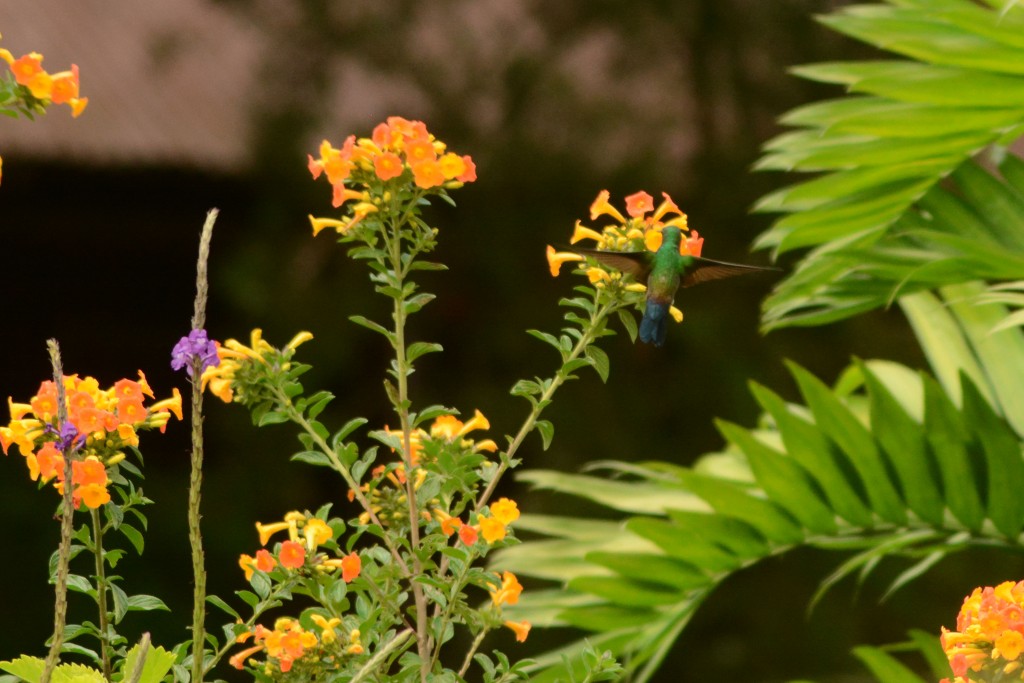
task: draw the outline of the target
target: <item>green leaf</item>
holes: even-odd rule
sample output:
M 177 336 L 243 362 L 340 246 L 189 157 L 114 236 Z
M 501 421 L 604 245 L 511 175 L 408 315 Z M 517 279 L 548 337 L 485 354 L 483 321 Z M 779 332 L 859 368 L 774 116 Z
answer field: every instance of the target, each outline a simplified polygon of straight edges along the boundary
M 691 494 L 678 488 L 644 482 L 611 481 L 603 478 L 584 475 L 575 475 L 543 470 L 534 470 L 518 474 L 517 480 L 527 482 L 538 488 L 546 488 L 579 496 L 613 509 L 640 514 L 657 514 L 669 509 L 704 509 L 704 504 Z
M 603 382 L 607 383 L 610 370 L 610 362 L 607 353 L 598 347 L 590 344 L 586 349 L 586 356 Z
M 987 498 L 988 516 L 999 531 L 1011 539 L 1016 539 L 1024 525 L 1024 498 L 1020 495 L 1024 487 L 1024 461 L 1021 456 L 1021 443 L 1013 432 L 984 399 L 969 378 L 963 375 L 960 380 L 963 391 L 963 412 L 966 424 L 974 433 L 974 438 L 979 441 L 987 463 Z
M 554 432 L 554 426 L 549 420 L 537 420 L 534 426 L 540 434 L 542 439 L 542 450 L 547 451 L 553 438 Z
M 833 441 L 837 444 L 851 462 L 862 480 L 872 508 L 881 518 L 899 525 L 906 524 L 907 519 L 903 502 L 892 483 L 881 456 L 868 431 L 823 383 L 798 365 L 789 362 L 788 367 L 798 383 L 819 428 Z
M 923 377 L 925 396 L 925 429 L 930 447 L 935 456 L 941 473 L 946 500 L 949 508 L 956 518 L 973 531 L 980 530 L 985 514 L 972 465 L 966 447 L 967 434 L 962 424 L 962 419 L 949 399 L 934 380 L 929 377 Z
M 119 528 L 119 530 L 129 541 L 132 544 L 139 555 L 143 554 L 145 540 L 143 534 L 132 526 L 126 523 L 122 523 Z
M 770 413 L 779 431 L 788 454 L 808 471 L 822 488 L 830 504 L 840 517 L 857 526 L 868 527 L 873 523 L 871 513 L 839 465 L 834 450 L 818 429 L 814 425 L 792 413 L 780 397 L 761 385 L 751 383 L 751 391 L 762 407 Z
M 418 358 L 426 354 L 443 351 L 442 345 L 436 343 L 422 342 L 416 342 L 408 346 L 406 353 L 407 362 L 411 363 Z
M 734 484 L 691 472 L 679 472 L 680 479 L 686 488 L 706 501 L 720 514 L 744 521 L 759 531 L 766 539 L 782 544 L 791 544 L 798 543 L 804 538 L 797 523 L 786 513 L 770 501 L 750 496 Z
M 676 590 L 666 590 L 641 582 L 619 577 L 585 576 L 572 579 L 568 585 L 568 589 L 587 593 L 607 600 L 610 604 L 633 608 L 654 607 L 677 602 L 682 598 L 682 594 Z
M 921 424 L 912 419 L 874 373 L 862 364 L 861 368 L 870 397 L 870 418 L 873 434 L 885 451 L 896 472 L 909 508 L 922 519 L 931 524 L 939 526 L 943 524 L 944 503 L 930 466 L 931 456 L 926 447 L 925 431 Z
M 158 646 L 151 646 L 146 650 L 142 673 L 137 683 L 160 683 L 176 661 L 176 655 Z M 129 676 L 134 672 L 138 662 L 140 646 L 136 645 L 126 654 L 123 670 L 125 674 L 124 680 L 127 681 Z
M 601 552 L 590 552 L 585 556 L 586 561 L 612 570 L 617 574 L 632 580 L 666 586 L 678 591 L 693 588 L 708 586 L 711 582 L 709 577 L 696 569 L 691 564 L 658 554 L 648 553 L 635 553 Z
M 880 649 L 868 646 L 860 646 L 853 649 L 854 655 L 864 663 L 880 683 L 925 683 L 925 681 L 908 668 L 893 657 Z
M 161 600 L 154 596 L 141 594 L 128 597 L 127 602 L 127 611 L 142 611 L 157 610 L 170 611 L 170 608 Z
M 356 324 L 376 332 L 380 334 L 389 340 L 393 345 L 395 341 L 394 333 L 377 323 L 372 321 L 361 315 L 353 315 L 348 317 L 350 321 Z
M 215 595 L 207 595 L 206 601 L 222 610 L 230 616 L 237 620 L 242 621 L 241 615 L 222 599 Z
M 710 540 L 703 539 L 698 535 L 672 523 L 661 519 L 645 517 L 637 517 L 629 520 L 626 526 L 629 531 L 650 541 L 670 556 L 693 566 L 709 572 L 717 572 L 737 570 L 742 565 L 742 561 L 728 549 Z
M 783 507 L 809 530 L 820 533 L 834 534 L 837 530 L 834 514 L 822 501 L 805 472 L 794 460 L 760 442 L 749 432 L 732 423 L 717 420 L 717 427 L 724 437 L 739 447 L 747 457 L 758 483 L 772 500 Z
M 568 609 L 559 614 L 559 620 L 571 626 L 575 626 L 592 631 L 614 631 L 625 628 L 635 628 L 648 624 L 657 617 L 657 612 L 649 609 L 622 607 L 610 605 L 596 605 Z

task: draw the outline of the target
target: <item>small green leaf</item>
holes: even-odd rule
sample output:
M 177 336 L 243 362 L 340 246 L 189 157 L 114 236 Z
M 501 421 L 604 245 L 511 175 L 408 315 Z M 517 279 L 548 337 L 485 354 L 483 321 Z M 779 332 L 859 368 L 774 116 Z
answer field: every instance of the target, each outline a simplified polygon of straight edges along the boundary
M 586 356 L 603 382 L 607 383 L 610 370 L 610 362 L 607 353 L 598 347 L 590 344 L 586 349 Z
M 230 616 L 238 620 L 242 620 L 241 615 L 222 599 L 215 595 L 210 595 L 206 597 L 206 601 L 222 610 Z
M 554 426 L 549 420 L 537 420 L 535 423 L 535 427 L 540 434 L 542 439 L 542 448 L 544 451 L 548 450 L 554 435 Z
M 127 602 L 127 611 L 144 611 L 157 610 L 170 611 L 170 609 L 163 601 L 156 597 L 151 595 L 140 594 L 128 597 Z
M 394 333 L 377 323 L 372 321 L 361 315 L 353 315 L 348 317 L 350 321 L 356 324 L 376 332 L 380 334 L 389 340 L 393 345 L 395 341 Z
M 145 653 L 145 659 L 141 676 L 137 683 L 160 683 L 176 661 L 176 655 L 158 646 L 150 646 Z M 126 655 L 123 671 L 127 674 L 124 680 L 134 671 L 138 660 L 140 645 L 135 645 Z
M 422 342 L 417 342 L 410 345 L 407 349 L 406 354 L 407 362 L 411 363 L 418 358 L 426 354 L 443 351 L 442 345 L 436 343 Z

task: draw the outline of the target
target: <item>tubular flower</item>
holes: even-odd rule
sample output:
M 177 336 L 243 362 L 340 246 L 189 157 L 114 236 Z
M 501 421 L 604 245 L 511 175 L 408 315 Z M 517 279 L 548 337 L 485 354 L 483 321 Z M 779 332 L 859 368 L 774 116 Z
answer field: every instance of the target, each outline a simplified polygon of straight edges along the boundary
M 80 77 L 77 65 L 72 64 L 70 70 L 51 74 L 42 67 L 43 55 L 36 52 L 30 52 L 16 59 L 8 50 L 0 50 L 0 58 L 6 61 L 17 83 L 27 89 L 33 98 L 40 101 L 42 108 L 50 104 L 67 104 L 71 109 L 73 118 L 79 116 L 88 104 L 88 98 L 79 97 Z
M 1024 581 L 1018 582 L 1007 581 L 994 587 L 977 588 L 965 599 L 958 616 L 955 632 L 942 628 L 940 641 L 955 675 L 950 683 L 968 683 L 968 681 L 1021 679 L 1024 650 Z
M 557 277 L 563 264 L 567 262 L 578 262 L 586 260 L 582 255 L 572 252 L 557 252 L 554 247 L 549 245 L 546 251 L 549 268 L 552 277 Z
M 528 636 L 531 626 L 529 622 L 524 620 L 519 622 L 516 622 L 507 620 L 503 622 L 505 626 L 511 629 L 515 634 L 517 642 L 525 642 Z
M 506 604 L 511 605 L 517 604 L 523 588 L 513 573 L 505 570 L 502 575 L 502 584 L 500 588 L 491 584 L 491 592 L 492 601 L 495 607 L 500 607 Z
M 307 549 L 311 552 L 315 552 L 317 547 L 333 537 L 333 530 L 324 520 L 317 518 L 310 518 L 305 524 L 302 529 L 302 534 L 305 539 Z

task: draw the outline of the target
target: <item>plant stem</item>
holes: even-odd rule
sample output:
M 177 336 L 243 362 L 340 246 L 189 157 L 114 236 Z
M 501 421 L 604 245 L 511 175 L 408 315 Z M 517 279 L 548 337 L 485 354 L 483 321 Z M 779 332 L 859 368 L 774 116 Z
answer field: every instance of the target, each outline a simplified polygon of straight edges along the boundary
M 203 429 L 203 395 L 201 381 L 202 364 L 199 358 L 192 359 L 191 433 L 192 449 L 188 507 L 188 524 L 194 585 L 192 636 L 192 683 L 202 683 L 204 673 L 205 645 L 205 618 L 206 584 L 205 559 L 201 531 L 201 493 L 204 452 Z M 213 209 L 208 212 L 201 235 L 197 268 L 197 289 L 192 326 L 192 330 L 201 329 L 205 326 L 205 311 L 208 295 L 208 259 L 213 227 L 218 215 L 218 209 Z
M 96 597 L 98 609 L 98 625 L 100 633 L 101 659 L 104 677 L 109 680 L 112 673 L 112 667 L 108 637 L 108 624 L 107 596 L 108 588 L 105 573 L 105 565 L 103 543 L 103 525 L 100 515 L 99 508 L 91 508 L 90 512 L 93 529 L 93 539 L 95 563 Z
M 418 507 L 412 473 L 413 464 L 412 460 L 411 427 L 409 416 L 408 381 L 409 367 L 406 353 L 405 330 L 405 296 L 404 287 L 406 273 L 402 263 L 401 242 L 401 223 L 393 223 L 389 241 L 389 252 L 396 293 L 393 300 L 393 319 L 395 327 L 395 341 L 394 345 L 396 360 L 395 367 L 398 385 L 398 394 L 395 408 L 399 418 L 403 441 L 403 457 L 407 474 L 405 485 L 410 527 L 410 540 L 413 570 L 411 584 L 416 612 L 416 630 L 417 648 L 421 663 L 421 680 L 426 683 L 431 664 L 429 654 L 431 648 L 428 625 L 426 597 L 421 586 L 415 579 L 424 573 L 418 552 L 420 544 Z
M 70 444 L 63 451 L 65 484 L 63 492 L 61 512 L 61 529 L 55 584 L 54 632 L 51 638 L 51 643 L 40 679 L 41 683 L 49 683 L 54 669 L 58 662 L 63 643 L 67 609 L 67 592 L 74 511 L 72 491 L 73 470 L 70 457 L 75 447 Z M 57 406 L 58 430 L 67 420 L 67 406 L 59 344 L 54 338 L 46 341 L 54 376 L 53 380 L 57 389 Z
M 371 676 L 380 663 L 393 652 L 404 645 L 405 641 L 415 633 L 410 629 L 397 634 L 388 644 L 377 650 L 373 657 L 369 659 L 366 663 L 348 683 L 358 683 Z
M 485 627 L 476 637 L 467 653 L 462 666 L 458 673 L 458 678 L 463 678 L 468 669 L 472 663 L 472 659 L 489 630 Z
M 594 332 L 600 322 L 623 305 L 610 301 L 597 308 L 591 315 L 590 323 L 568 355 L 563 360 L 563 365 L 552 379 L 549 385 L 540 396 L 507 450 L 498 469 L 485 490 L 477 500 L 475 508 L 477 511 L 487 504 L 503 474 L 509 469 L 511 460 L 527 436 L 533 429 L 541 413 L 559 387 L 568 379 L 570 373 L 565 372 L 565 365 L 579 357 L 594 340 Z
M 383 530 L 385 527 L 374 511 L 369 501 L 360 489 L 348 468 L 340 460 L 334 450 L 312 427 L 302 414 L 295 408 L 290 399 L 279 387 L 273 387 L 275 401 L 286 408 L 289 418 L 303 429 L 331 462 L 333 467 L 343 478 L 357 501 L 367 513 L 371 521 Z M 402 557 L 394 543 L 387 535 L 383 533 L 382 537 L 392 556 L 403 572 L 408 577 L 410 573 L 409 567 Z

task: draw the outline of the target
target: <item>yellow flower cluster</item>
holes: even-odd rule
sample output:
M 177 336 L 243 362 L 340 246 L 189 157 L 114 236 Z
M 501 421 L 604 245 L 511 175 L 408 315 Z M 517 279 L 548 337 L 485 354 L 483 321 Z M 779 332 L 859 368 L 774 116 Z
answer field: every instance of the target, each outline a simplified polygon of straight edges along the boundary
M 233 400 L 235 392 L 233 385 L 244 367 L 252 363 L 258 363 L 269 367 L 268 356 L 278 353 L 276 349 L 262 338 L 262 331 L 259 328 L 252 330 L 249 347 L 234 339 L 229 339 L 222 345 L 218 343 L 217 353 L 220 361 L 217 365 L 206 368 L 201 375 L 201 386 L 204 391 L 209 386 L 210 392 L 228 404 Z M 296 334 L 281 351 L 288 354 L 303 343 L 312 339 L 313 335 L 305 331 Z M 276 370 L 285 371 L 290 366 L 286 363 Z
M 954 675 L 953 679 L 943 679 L 943 683 L 967 683 L 971 681 L 1024 680 L 1024 587 L 1024 581 L 1016 582 L 1008 581 L 993 587 L 977 588 L 965 599 L 958 616 L 956 631 L 942 629 L 941 644 L 949 660 Z

